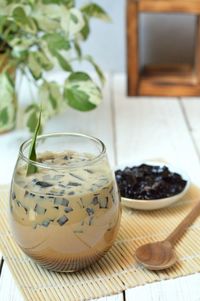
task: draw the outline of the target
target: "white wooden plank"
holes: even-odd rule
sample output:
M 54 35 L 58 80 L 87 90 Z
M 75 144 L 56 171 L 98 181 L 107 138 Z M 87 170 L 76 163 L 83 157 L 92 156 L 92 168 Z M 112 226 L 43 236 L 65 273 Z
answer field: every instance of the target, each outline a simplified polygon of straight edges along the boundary
M 195 97 L 191 98 L 182 98 L 180 101 L 181 107 L 182 105 L 183 113 L 184 113 L 188 123 L 189 128 L 198 152 L 200 155 L 200 97 Z
M 200 274 L 197 274 L 174 279 L 158 282 L 137 287 L 133 289 L 126 290 L 126 301 L 142 300 L 149 301 L 161 301 L 159 300 L 166 301 L 195 301 L 200 300 L 200 285 L 199 287 L 200 279 Z
M 23 301 L 23 299 L 15 282 L 8 268 L 7 264 L 4 263 L 0 279 L 0 300 L 3 301 Z
M 24 301 L 24 300 L 12 276 L 6 263 L 4 263 L 0 280 L 0 300 L 3 301 Z M 95 301 L 123 301 L 123 295 L 121 294 L 117 294 L 119 295 L 110 296 L 98 299 L 93 300 Z
M 194 146 L 178 101 L 176 98 L 127 98 L 125 89 L 126 85 L 125 77 L 121 76 L 116 76 L 114 82 L 114 91 L 115 107 L 116 139 L 117 159 L 119 163 L 129 162 L 133 162 L 134 160 L 158 158 L 164 159 L 185 169 L 189 174 L 194 182 L 198 182 L 200 178 L 200 167 L 198 158 Z

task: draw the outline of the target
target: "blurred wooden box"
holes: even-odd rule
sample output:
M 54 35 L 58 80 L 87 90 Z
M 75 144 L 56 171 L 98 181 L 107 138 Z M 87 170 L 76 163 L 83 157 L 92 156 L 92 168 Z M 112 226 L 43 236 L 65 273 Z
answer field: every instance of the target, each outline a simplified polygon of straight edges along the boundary
M 127 0 L 127 62 L 128 84 L 128 95 L 131 96 L 195 96 L 200 96 L 200 0 Z M 147 66 L 140 70 L 139 61 L 139 23 L 138 25 L 139 15 L 140 12 L 151 13 L 177 13 L 192 14 L 197 16 L 195 44 L 194 59 L 194 65 L 155 65 Z

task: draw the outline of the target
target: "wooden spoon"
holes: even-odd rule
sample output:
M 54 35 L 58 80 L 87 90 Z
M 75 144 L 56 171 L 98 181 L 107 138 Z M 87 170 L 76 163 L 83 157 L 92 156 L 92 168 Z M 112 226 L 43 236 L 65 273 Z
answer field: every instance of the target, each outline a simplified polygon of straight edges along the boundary
M 178 239 L 180 239 L 185 231 L 192 222 L 197 218 L 200 213 L 200 202 L 199 200 L 191 211 L 175 229 L 164 241 L 160 241 L 153 243 L 149 243 L 141 246 L 136 250 L 135 255 L 136 260 L 148 269 L 153 270 L 161 270 L 169 267 L 176 263 L 177 257 L 173 249 L 173 247 Z

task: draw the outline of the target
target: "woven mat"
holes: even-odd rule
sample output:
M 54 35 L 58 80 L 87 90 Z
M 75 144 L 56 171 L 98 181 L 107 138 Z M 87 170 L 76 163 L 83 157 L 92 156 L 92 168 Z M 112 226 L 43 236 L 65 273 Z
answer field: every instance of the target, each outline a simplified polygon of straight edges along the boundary
M 119 234 L 114 245 L 108 253 L 98 262 L 89 268 L 77 273 L 70 273 L 72 274 L 50 272 L 41 268 L 24 255 L 15 243 L 9 230 L 7 219 L 8 187 L 3 186 L 0 191 L 0 248 L 9 267 L 23 295 L 25 300 L 42 301 L 47 301 L 67 300 L 72 301 L 87 300 L 117 293 L 123 290 L 155 281 L 177 277 L 194 273 L 200 271 L 200 247 L 199 243 L 200 227 L 200 218 L 190 227 L 185 235 L 177 245 L 176 250 L 179 260 L 175 266 L 164 271 L 154 272 L 149 271 L 143 268 L 135 262 L 133 254 L 136 248 L 142 244 L 152 241 L 164 239 L 184 217 L 190 210 L 198 198 L 200 199 L 200 189 L 193 186 L 183 200 L 175 204 L 170 208 L 149 212 L 123 209 L 122 221 Z

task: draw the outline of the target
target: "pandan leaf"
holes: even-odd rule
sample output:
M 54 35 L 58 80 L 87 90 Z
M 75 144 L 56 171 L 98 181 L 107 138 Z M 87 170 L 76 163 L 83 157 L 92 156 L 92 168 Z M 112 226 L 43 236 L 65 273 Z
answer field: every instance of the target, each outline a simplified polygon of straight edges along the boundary
M 27 123 L 27 127 L 28 127 L 30 132 L 33 133 L 34 133 L 36 125 L 37 125 L 38 115 L 36 110 L 35 109 L 33 110 L 32 108 L 32 111 L 28 118 Z
M 35 162 L 37 161 L 36 148 L 36 141 L 38 134 L 40 130 L 41 124 L 41 118 L 42 110 L 40 110 L 40 111 L 36 127 L 35 126 L 35 131 L 33 135 L 31 144 L 30 149 L 29 156 L 29 160 L 35 161 Z M 37 168 L 36 166 L 29 163 L 28 165 L 27 172 L 27 176 L 37 172 Z

